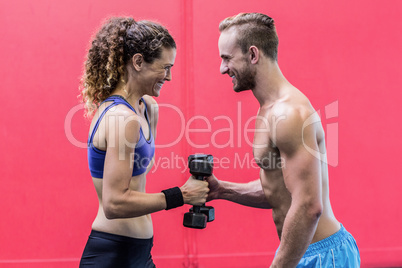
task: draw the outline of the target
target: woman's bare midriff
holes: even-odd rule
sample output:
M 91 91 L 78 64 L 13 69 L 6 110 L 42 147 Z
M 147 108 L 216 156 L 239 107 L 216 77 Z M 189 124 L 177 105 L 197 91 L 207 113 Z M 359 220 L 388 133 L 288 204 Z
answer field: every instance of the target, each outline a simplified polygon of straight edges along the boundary
M 131 218 L 113 219 L 107 219 L 103 210 L 102 201 L 102 189 L 103 179 L 93 178 L 93 182 L 98 196 L 99 204 L 98 212 L 96 217 L 92 225 L 92 229 L 98 231 L 119 235 L 135 238 L 143 239 L 147 239 L 153 237 L 153 228 L 152 219 L 150 214 L 138 217 Z M 145 192 L 145 174 L 143 174 L 132 178 L 130 185 L 130 189 L 137 191 Z

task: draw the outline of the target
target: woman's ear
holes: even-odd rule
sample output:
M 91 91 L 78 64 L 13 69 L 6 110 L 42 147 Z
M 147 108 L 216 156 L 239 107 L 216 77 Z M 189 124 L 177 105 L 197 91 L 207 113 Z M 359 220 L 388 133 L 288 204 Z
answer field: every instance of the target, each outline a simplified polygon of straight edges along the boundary
M 136 71 L 140 71 L 142 69 L 144 61 L 142 54 L 138 53 L 136 54 L 132 57 L 132 62 L 133 66 Z
M 258 62 L 259 58 L 259 49 L 255 46 L 250 46 L 249 50 L 250 60 L 251 64 L 256 64 Z

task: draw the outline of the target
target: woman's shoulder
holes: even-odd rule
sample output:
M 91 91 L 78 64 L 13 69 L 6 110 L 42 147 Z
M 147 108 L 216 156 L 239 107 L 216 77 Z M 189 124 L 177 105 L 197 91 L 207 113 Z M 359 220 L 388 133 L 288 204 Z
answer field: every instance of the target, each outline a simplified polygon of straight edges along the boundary
M 142 97 L 145 102 L 148 108 L 149 107 L 156 106 L 158 105 L 156 100 L 152 97 L 148 95 L 145 95 Z
M 111 107 L 109 107 L 110 103 L 106 104 L 103 108 L 101 105 L 100 110 L 104 112 L 106 108 L 107 110 L 105 114 L 104 113 L 104 118 L 105 118 L 107 122 L 111 122 L 115 124 L 123 123 L 126 124 L 127 122 L 134 121 L 139 123 L 140 121 L 140 116 L 129 106 L 121 103 L 114 105 Z
M 148 95 L 144 95 L 143 97 L 144 103 L 145 101 L 148 116 L 151 126 L 154 130 L 154 136 L 156 135 L 156 131 L 155 128 L 158 122 L 159 112 L 159 107 L 155 99 L 152 97 Z
M 150 115 L 157 116 L 158 114 L 158 109 L 159 107 L 157 101 L 152 97 L 148 95 L 144 95 L 143 98 L 144 101 L 146 105 L 147 111 Z
M 91 119 L 91 126 L 95 123 L 100 119 L 102 119 L 106 117 L 121 116 L 125 117 L 132 116 L 137 116 L 135 112 L 127 106 L 125 105 L 116 105 L 110 106 L 113 104 L 110 102 L 103 102 L 97 109 L 93 115 Z

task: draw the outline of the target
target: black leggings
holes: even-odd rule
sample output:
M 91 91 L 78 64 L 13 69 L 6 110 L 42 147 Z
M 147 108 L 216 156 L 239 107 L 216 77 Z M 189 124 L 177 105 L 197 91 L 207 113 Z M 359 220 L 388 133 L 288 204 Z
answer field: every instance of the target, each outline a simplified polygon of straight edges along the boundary
M 153 244 L 153 238 L 147 239 L 139 239 L 102 232 L 92 230 L 84 250 L 79 267 L 94 267 L 99 268 L 117 267 L 150 268 L 155 268 L 155 265 L 152 260 L 151 251 Z

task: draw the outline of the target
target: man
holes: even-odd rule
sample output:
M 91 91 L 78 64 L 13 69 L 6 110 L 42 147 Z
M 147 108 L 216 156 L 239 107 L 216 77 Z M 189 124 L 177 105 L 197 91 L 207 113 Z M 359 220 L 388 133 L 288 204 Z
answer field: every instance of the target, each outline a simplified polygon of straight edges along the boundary
M 221 33 L 218 45 L 222 61 L 220 69 L 222 74 L 228 74 L 232 79 L 233 87 L 236 92 L 251 90 L 258 101 L 260 105 L 256 122 L 253 150 L 256 163 L 261 167 L 260 179 L 243 184 L 219 180 L 213 176 L 208 179 L 210 190 L 208 200 L 224 199 L 244 205 L 261 208 L 271 208 L 274 221 L 280 241 L 280 245 L 270 267 L 342 267 L 360 267 L 360 258 L 358 249 L 354 239 L 336 219 L 332 210 L 329 198 L 328 174 L 324 133 L 319 117 L 307 98 L 296 88 L 290 84 L 282 74 L 277 61 L 278 40 L 273 19 L 265 15 L 257 13 L 241 13 L 236 16 L 228 18 L 220 23 L 219 28 Z

